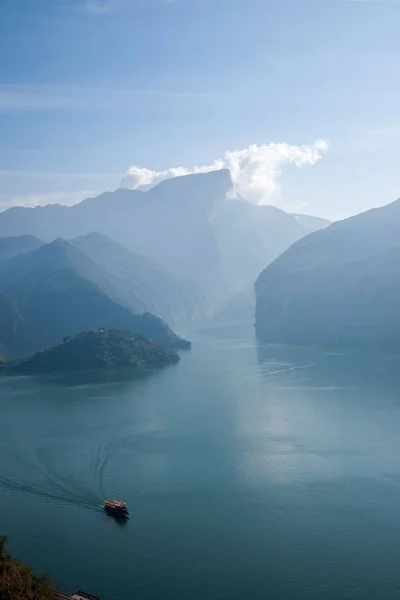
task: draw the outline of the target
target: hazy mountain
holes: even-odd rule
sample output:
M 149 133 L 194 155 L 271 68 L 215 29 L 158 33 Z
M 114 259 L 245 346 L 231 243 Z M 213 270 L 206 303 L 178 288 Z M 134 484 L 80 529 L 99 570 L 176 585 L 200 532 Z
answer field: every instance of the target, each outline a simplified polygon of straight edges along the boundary
M 128 307 L 141 312 L 150 312 L 160 317 L 172 326 L 182 326 L 191 324 L 201 313 L 201 293 L 191 284 L 169 274 L 163 269 L 157 265 L 99 233 L 92 233 L 72 240 L 71 244 L 83 251 L 91 260 L 108 272 L 113 286 L 116 299 Z
M 333 221 L 319 217 L 312 216 L 308 215 L 291 213 L 292 215 L 297 221 L 297 222 L 311 231 L 316 231 L 328 227 Z
M 0 236 L 31 234 L 47 241 L 52 241 L 58 236 L 70 239 L 96 231 L 108 236 L 125 246 L 172 271 L 176 276 L 197 282 L 215 301 L 225 294 L 219 258 L 219 251 L 209 219 L 209 214 L 214 204 L 224 197 L 231 186 L 230 171 L 219 171 L 212 173 L 175 178 L 161 183 L 147 192 L 134 191 L 122 189 L 85 200 L 77 205 L 69 207 L 54 205 L 32 208 L 12 208 L 0 214 Z
M 127 329 L 145 336 L 162 345 L 173 347 L 188 347 L 186 343 L 173 333 L 163 321 L 148 313 L 141 315 L 137 314 L 112 299 L 118 295 L 107 272 L 103 270 L 81 251 L 64 240 L 60 239 L 30 253 L 18 256 L 0 263 L 0 346 L 2 353 L 8 356 L 21 356 L 30 354 L 45 346 L 59 342 L 64 337 L 92 329 L 103 328 Z
M 255 305 L 255 300 L 254 287 L 252 286 L 239 293 L 232 295 L 228 299 L 214 314 L 207 322 L 207 325 L 225 325 L 249 324 L 254 325 Z
M 285 252 L 261 274 L 256 284 L 256 328 L 258 336 L 264 341 L 345 346 L 379 347 L 400 350 L 400 200 L 391 204 L 333 224 L 300 240 Z
M 0 261 L 8 259 L 25 253 L 30 252 L 40 247 L 43 243 L 42 241 L 35 237 L 31 235 L 20 235 L 22 236 L 0 238 Z
M 222 271 L 226 287 L 230 295 L 235 295 L 242 292 L 246 287 L 253 286 L 255 280 L 261 271 L 281 253 L 293 243 L 310 232 L 296 222 L 295 218 L 281 210 L 272 206 L 254 205 L 243 200 L 231 200 L 223 199 L 214 209 L 212 217 L 212 223 L 217 244 L 219 249 Z
M 85 200 L 73 207 L 52 206 L 32 208 L 13 208 L 0 214 L 0 235 L 32 234 L 49 242 L 58 236 L 70 239 L 98 231 L 172 273 L 179 279 L 190 280 L 206 295 L 209 315 L 227 300 L 228 296 L 240 292 L 254 282 L 261 270 L 294 242 L 310 232 L 294 217 L 272 206 L 256 206 L 239 199 L 227 200 L 233 187 L 229 171 L 223 170 L 209 173 L 175 178 L 164 181 L 146 192 L 122 189 Z

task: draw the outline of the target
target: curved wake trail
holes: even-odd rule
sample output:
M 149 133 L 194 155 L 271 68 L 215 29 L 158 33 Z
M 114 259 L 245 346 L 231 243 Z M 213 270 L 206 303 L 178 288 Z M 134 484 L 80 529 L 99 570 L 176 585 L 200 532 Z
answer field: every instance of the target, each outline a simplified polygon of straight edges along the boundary
M 0 488 L 4 489 L 8 491 L 21 493 L 27 495 L 62 501 L 63 502 L 88 508 L 95 510 L 100 510 L 101 506 L 92 502 L 86 500 L 55 493 L 38 488 L 28 484 L 21 483 L 6 477 L 0 476 Z
M 107 443 L 102 446 L 99 446 L 93 465 L 93 472 L 96 480 L 97 480 L 100 493 L 103 498 L 106 496 L 105 487 L 105 476 L 107 467 L 112 460 L 116 457 L 118 453 L 126 444 L 129 439 L 128 435 L 122 436 L 120 432 L 116 432 Z
M 105 443 L 92 447 L 88 446 L 80 449 L 63 447 L 56 450 L 52 446 L 29 449 L 21 443 L 20 451 L 18 459 L 21 463 L 21 474 L 27 473 L 35 478 L 35 482 L 24 481 L 24 474 L 18 481 L 13 473 L 0 473 L 0 489 L 15 493 L 48 499 L 96 510 L 102 510 L 106 485 L 106 472 L 110 462 L 115 459 L 118 453 L 128 441 L 129 437 L 120 430 L 111 435 Z M 79 451 L 79 460 L 72 454 Z M 57 459 L 58 450 L 62 451 Z M 72 467 L 71 458 L 75 461 Z M 85 464 L 85 456 L 87 458 L 86 469 Z M 79 471 L 75 472 L 78 464 Z

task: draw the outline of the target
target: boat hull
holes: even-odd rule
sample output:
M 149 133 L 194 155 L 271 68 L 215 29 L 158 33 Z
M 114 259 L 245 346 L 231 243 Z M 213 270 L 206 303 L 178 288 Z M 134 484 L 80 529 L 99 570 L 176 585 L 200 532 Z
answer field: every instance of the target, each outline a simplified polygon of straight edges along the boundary
M 126 511 L 122 511 L 111 508 L 106 506 L 104 509 L 107 515 L 111 516 L 116 519 L 121 520 L 128 520 L 129 518 L 129 513 Z

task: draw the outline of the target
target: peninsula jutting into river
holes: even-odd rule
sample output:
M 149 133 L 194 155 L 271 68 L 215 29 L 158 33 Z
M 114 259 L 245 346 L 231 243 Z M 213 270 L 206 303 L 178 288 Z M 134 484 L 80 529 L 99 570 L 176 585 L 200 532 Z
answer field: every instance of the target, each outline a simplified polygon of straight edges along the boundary
M 78 370 L 95 370 L 122 367 L 161 366 L 179 362 L 179 356 L 176 352 L 156 344 L 140 335 L 131 332 L 112 329 L 98 329 L 65 338 L 62 343 L 43 350 L 30 357 L 11 361 L 1 360 L 0 365 L 5 372 L 14 372 L 30 374 Z

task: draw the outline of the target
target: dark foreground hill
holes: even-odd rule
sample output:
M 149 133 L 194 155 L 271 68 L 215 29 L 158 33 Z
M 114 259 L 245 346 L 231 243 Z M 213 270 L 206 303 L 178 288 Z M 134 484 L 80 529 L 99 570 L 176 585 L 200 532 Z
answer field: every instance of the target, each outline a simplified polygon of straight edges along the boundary
M 75 335 L 81 332 L 102 327 L 128 330 L 146 337 L 164 346 L 176 348 L 188 348 L 190 344 L 178 336 L 160 319 L 149 313 L 137 313 L 118 302 L 116 289 L 109 274 L 94 263 L 82 252 L 64 240 L 60 239 L 50 244 L 45 245 L 36 250 L 0 263 L 0 353 L 7 357 L 27 356 L 44 347 L 58 343 L 66 336 Z
M 399 351 L 400 344 L 400 200 L 391 204 L 333 224 L 300 240 L 285 252 L 261 274 L 256 284 L 256 330 L 259 338 L 264 341 L 348 347 L 381 348 Z
M 31 374 L 78 370 L 90 370 L 121 367 L 158 366 L 173 364 L 179 361 L 179 355 L 174 351 L 155 344 L 142 336 L 127 331 L 100 329 L 80 334 L 76 336 L 65 338 L 62 343 L 43 350 L 26 359 L 21 359 L 8 363 L 3 361 L 3 367 L 8 371 Z
M 55 593 L 48 579 L 43 576 L 37 576 L 29 566 L 25 565 L 10 555 L 5 549 L 6 538 L 0 536 L 0 600 L 55 600 Z

